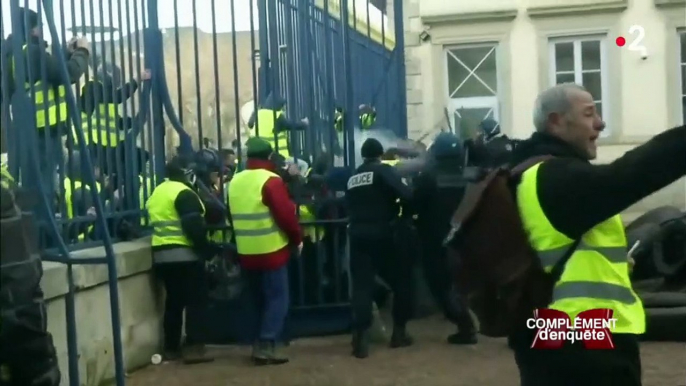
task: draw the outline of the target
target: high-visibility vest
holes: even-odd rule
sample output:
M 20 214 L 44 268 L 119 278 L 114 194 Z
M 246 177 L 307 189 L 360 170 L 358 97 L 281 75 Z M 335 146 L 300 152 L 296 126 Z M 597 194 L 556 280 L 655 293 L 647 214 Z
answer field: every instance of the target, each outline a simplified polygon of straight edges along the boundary
M 208 235 L 210 240 L 215 243 L 219 244 L 223 244 L 230 243 L 233 235 L 233 231 L 227 228 L 225 229 L 216 229 L 210 230 Z M 225 225 L 227 226 L 230 224 L 226 220 Z
M 645 332 L 646 318 L 642 302 L 633 290 L 629 276 L 629 268 L 627 256 L 627 241 L 623 224 L 620 216 L 616 215 L 597 225 L 583 235 L 578 247 L 567 263 L 560 279 L 554 287 L 553 300 L 549 307 L 565 312 L 573 319 L 581 312 L 590 309 L 605 308 L 612 309 L 617 320 L 615 328 L 610 330 L 614 333 L 641 334 Z M 540 163 L 524 172 L 517 188 L 517 203 L 530 244 L 536 251 L 545 270 L 549 272 L 558 260 L 563 257 L 574 241 L 558 231 L 553 227 L 541 207 L 537 191 L 537 175 Z
M 14 178 L 9 171 L 7 165 L 2 164 L 0 170 L 0 184 L 7 189 L 9 189 L 14 186 L 16 182 Z
M 370 113 L 364 113 L 359 116 L 362 130 L 368 130 L 374 124 L 376 119 L 374 115 Z M 334 115 L 334 127 L 336 131 L 341 132 L 344 130 L 343 121 L 343 114 L 337 111 Z
M 72 199 L 73 192 L 83 187 L 90 192 L 90 188 L 88 184 L 84 185 L 80 180 L 72 180 L 68 177 L 64 177 L 64 183 L 65 195 L 64 193 L 65 204 L 67 211 L 67 219 L 70 219 L 74 217 L 74 210 L 73 206 Z M 94 228 L 91 224 L 86 230 L 78 235 L 78 239 L 81 241 L 85 239 L 87 235 L 91 233 Z M 99 192 L 101 188 L 100 183 L 96 181 L 96 190 Z
M 342 132 L 344 128 L 343 125 L 343 116 L 342 112 L 336 111 L 334 117 L 334 127 L 337 132 Z
M 175 207 L 175 201 L 178 195 L 182 192 L 188 190 L 196 194 L 192 189 L 185 184 L 175 181 L 167 180 L 157 186 L 147 201 L 146 206 L 150 220 L 150 224 L 153 228 L 152 246 L 175 245 L 188 246 L 192 246 L 191 242 L 184 234 L 181 227 L 181 220 Z M 205 211 L 204 203 L 200 200 L 203 210 L 203 216 Z
M 229 185 L 228 198 L 231 215 L 238 253 L 244 255 L 254 255 L 270 253 L 277 251 L 288 245 L 289 239 L 279 228 L 272 217 L 269 209 L 262 201 L 262 188 L 269 178 L 280 178 L 277 174 L 263 169 L 249 169 L 236 174 Z
M 310 225 L 302 225 L 303 237 L 308 238 L 313 242 L 317 242 L 322 240 L 324 236 L 325 232 L 324 228 L 320 226 Z M 300 220 L 308 222 L 317 220 L 315 216 L 309 209 L 307 205 L 300 205 Z
M 83 129 L 86 144 L 92 143 L 107 147 L 117 147 L 125 138 L 125 132 L 119 130 L 118 119 L 119 121 L 118 105 L 114 103 L 102 103 L 97 106 L 97 110 L 90 115 L 82 114 L 82 131 Z M 82 94 L 86 85 L 82 86 Z M 92 79 L 91 82 L 97 82 Z M 75 139 L 79 137 L 74 135 Z
M 257 113 L 257 119 L 259 126 L 259 131 L 257 136 L 266 140 L 271 144 L 275 152 L 277 152 L 285 157 L 290 157 L 288 146 L 287 132 L 283 131 L 275 135 L 274 133 L 275 127 L 275 119 L 277 119 L 283 115 L 283 111 L 276 111 L 269 109 L 259 109 Z M 254 137 L 257 124 L 251 129 L 251 133 Z
M 68 117 L 68 109 L 66 101 L 66 88 L 62 85 L 55 87 L 48 85 L 44 88 L 44 84 L 40 79 L 34 83 L 32 99 L 34 100 L 36 111 L 36 127 L 41 130 L 47 126 L 52 126 L 58 123 L 67 121 Z M 30 83 L 25 83 L 25 89 L 30 95 L 32 92 L 32 88 Z M 14 57 L 11 63 L 12 67 L 12 72 L 14 73 L 15 64 Z M 27 47 L 26 43 L 23 47 L 23 51 L 27 51 Z M 39 60 L 39 58 L 29 58 L 29 60 Z
M 393 167 L 398 164 L 400 160 L 398 159 L 395 159 L 391 160 L 381 160 L 381 163 L 389 165 Z M 398 217 L 401 217 L 403 212 L 402 207 L 402 205 L 399 211 Z M 406 183 L 406 181 L 403 177 L 402 181 L 405 183 Z M 397 199 L 396 202 L 399 203 L 400 203 L 400 199 Z
M 146 184 L 143 176 L 139 175 L 139 206 L 142 212 L 146 207 L 146 191 L 149 198 L 152 193 L 155 186 L 152 178 L 148 178 Z M 141 215 L 140 225 L 145 225 L 145 217 Z M 147 189 L 145 188 L 147 184 Z
M 369 129 L 375 122 L 375 117 L 373 114 L 369 113 L 364 113 L 360 115 L 361 126 L 363 130 L 365 130 Z

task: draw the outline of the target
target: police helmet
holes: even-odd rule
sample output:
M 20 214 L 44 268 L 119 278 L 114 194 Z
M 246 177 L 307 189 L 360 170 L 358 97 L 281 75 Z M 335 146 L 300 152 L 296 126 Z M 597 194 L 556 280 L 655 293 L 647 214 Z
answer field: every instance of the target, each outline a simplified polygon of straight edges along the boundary
M 220 172 L 222 168 L 223 163 L 219 154 L 215 149 L 209 149 L 205 148 L 200 150 L 195 154 L 193 167 L 198 175 L 206 175 L 213 172 Z
M 190 183 L 191 185 L 195 185 L 196 179 L 195 172 L 192 167 L 192 163 L 189 158 L 181 155 L 177 155 L 172 158 L 165 166 L 165 171 L 168 178 L 173 181 Z
M 463 147 L 461 141 L 455 134 L 448 132 L 441 132 L 434 140 L 428 151 L 432 155 L 439 158 L 444 157 L 454 157 L 461 156 L 463 152 Z

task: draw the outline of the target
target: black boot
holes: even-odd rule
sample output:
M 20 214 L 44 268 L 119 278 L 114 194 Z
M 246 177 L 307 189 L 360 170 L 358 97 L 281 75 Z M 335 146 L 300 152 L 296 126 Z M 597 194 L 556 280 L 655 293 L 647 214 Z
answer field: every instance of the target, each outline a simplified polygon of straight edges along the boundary
M 406 330 L 405 326 L 395 325 L 393 331 L 390 344 L 390 348 L 398 348 L 411 346 L 413 344 L 413 340 Z
M 458 332 L 448 336 L 447 340 L 449 344 L 460 345 L 472 345 L 477 344 L 478 341 L 476 333 L 472 332 Z
M 352 347 L 352 355 L 359 359 L 363 359 L 369 357 L 369 335 L 368 331 L 364 330 L 365 331 L 357 331 L 353 332 Z

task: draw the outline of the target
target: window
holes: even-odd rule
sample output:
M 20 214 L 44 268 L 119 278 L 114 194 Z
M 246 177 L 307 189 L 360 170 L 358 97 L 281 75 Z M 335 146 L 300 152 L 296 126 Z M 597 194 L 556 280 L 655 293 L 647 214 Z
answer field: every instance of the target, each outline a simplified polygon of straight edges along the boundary
M 446 66 L 448 93 L 448 109 L 453 131 L 463 139 L 474 137 L 477 133 L 479 123 L 486 118 L 499 120 L 498 109 L 497 50 L 496 44 L 484 44 L 453 47 L 446 49 Z
M 611 129 L 609 121 L 609 109 L 607 99 L 607 78 L 605 44 L 604 39 L 596 37 L 587 38 L 555 39 L 550 41 L 550 85 L 565 83 L 575 83 L 583 86 L 590 92 L 594 99 L 598 112 L 607 124 L 607 128 L 601 136 L 608 136 Z
M 686 124 L 686 30 L 680 33 L 680 62 L 681 84 L 681 91 L 682 113 L 682 123 Z

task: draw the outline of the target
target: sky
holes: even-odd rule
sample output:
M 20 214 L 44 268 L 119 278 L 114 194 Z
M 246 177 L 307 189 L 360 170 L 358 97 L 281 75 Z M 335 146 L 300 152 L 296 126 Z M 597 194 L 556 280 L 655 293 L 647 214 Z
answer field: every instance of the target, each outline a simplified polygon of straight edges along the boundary
M 64 15 L 64 28 L 69 39 L 72 35 L 67 29 L 73 26 L 87 25 L 110 26 L 122 29 L 121 33 L 126 34 L 128 30 L 134 31 L 136 27 L 134 16 L 134 7 L 138 13 L 138 28 L 143 29 L 143 8 L 147 6 L 148 0 L 52 0 L 55 10 L 65 7 L 62 12 L 55 12 L 55 21 L 60 38 L 62 27 L 60 13 Z M 179 27 L 193 27 L 193 3 L 195 3 L 197 24 L 198 28 L 204 32 L 212 33 L 212 0 L 158 0 L 158 6 L 159 24 L 161 29 L 174 28 L 175 24 L 174 17 L 176 8 Z M 214 0 L 214 10 L 216 21 L 216 31 L 219 33 L 232 31 L 231 19 L 232 11 L 235 15 L 235 31 L 250 31 L 250 9 L 252 4 L 254 17 L 253 21 L 256 30 L 258 26 L 257 0 L 233 0 L 233 10 L 230 0 Z M 0 0 L 3 28 L 2 35 L 5 37 L 11 33 L 10 0 Z M 366 0 L 350 0 L 350 4 L 355 1 L 358 14 L 366 11 Z M 36 10 L 38 0 L 19 0 L 20 5 Z M 374 9 L 370 11 L 370 19 L 380 20 L 382 16 L 378 10 Z M 46 19 L 43 15 L 45 41 L 51 42 L 51 38 L 47 28 Z M 127 3 L 129 8 L 129 19 L 125 18 Z M 110 33 L 105 33 L 104 40 L 110 40 Z M 120 13 L 122 17 L 122 26 L 118 25 Z M 96 42 L 102 38 L 96 35 Z M 113 20 L 110 24 L 110 12 Z M 120 37 L 115 33 L 115 38 Z M 338 0 L 328 0 L 333 2 Z
M 77 26 L 86 25 L 110 26 L 123 29 L 125 35 L 129 29 L 135 31 L 134 8 L 138 11 L 138 28 L 143 29 L 143 8 L 147 6 L 148 0 L 52 0 L 56 10 L 63 6 L 64 24 L 67 35 L 71 37 L 68 27 Z M 256 0 L 236 0 L 232 9 L 230 0 L 214 0 L 214 12 L 216 16 L 216 29 L 219 33 L 232 31 L 231 18 L 232 11 L 235 15 L 236 31 L 250 31 L 250 7 L 252 1 L 253 7 L 255 29 L 258 24 Z M 212 0 L 195 0 L 196 14 L 196 21 L 199 29 L 208 33 L 212 33 Z M 158 10 L 160 29 L 175 27 L 174 13 L 174 0 L 158 0 Z M 193 0 L 178 0 L 176 6 L 179 27 L 193 27 Z M 0 0 L 3 25 L 2 35 L 6 37 L 11 31 L 10 0 Z M 37 0 L 19 0 L 20 5 L 28 4 L 29 9 L 37 10 Z M 58 12 L 55 12 L 55 22 L 60 36 L 62 23 Z M 44 34 L 47 41 L 51 41 L 47 28 L 46 19 L 43 15 Z M 122 18 L 122 26 L 118 25 L 120 13 Z M 127 22 L 127 2 L 129 9 Z M 109 40 L 109 32 L 104 39 Z M 110 12 L 113 20 L 110 24 Z

